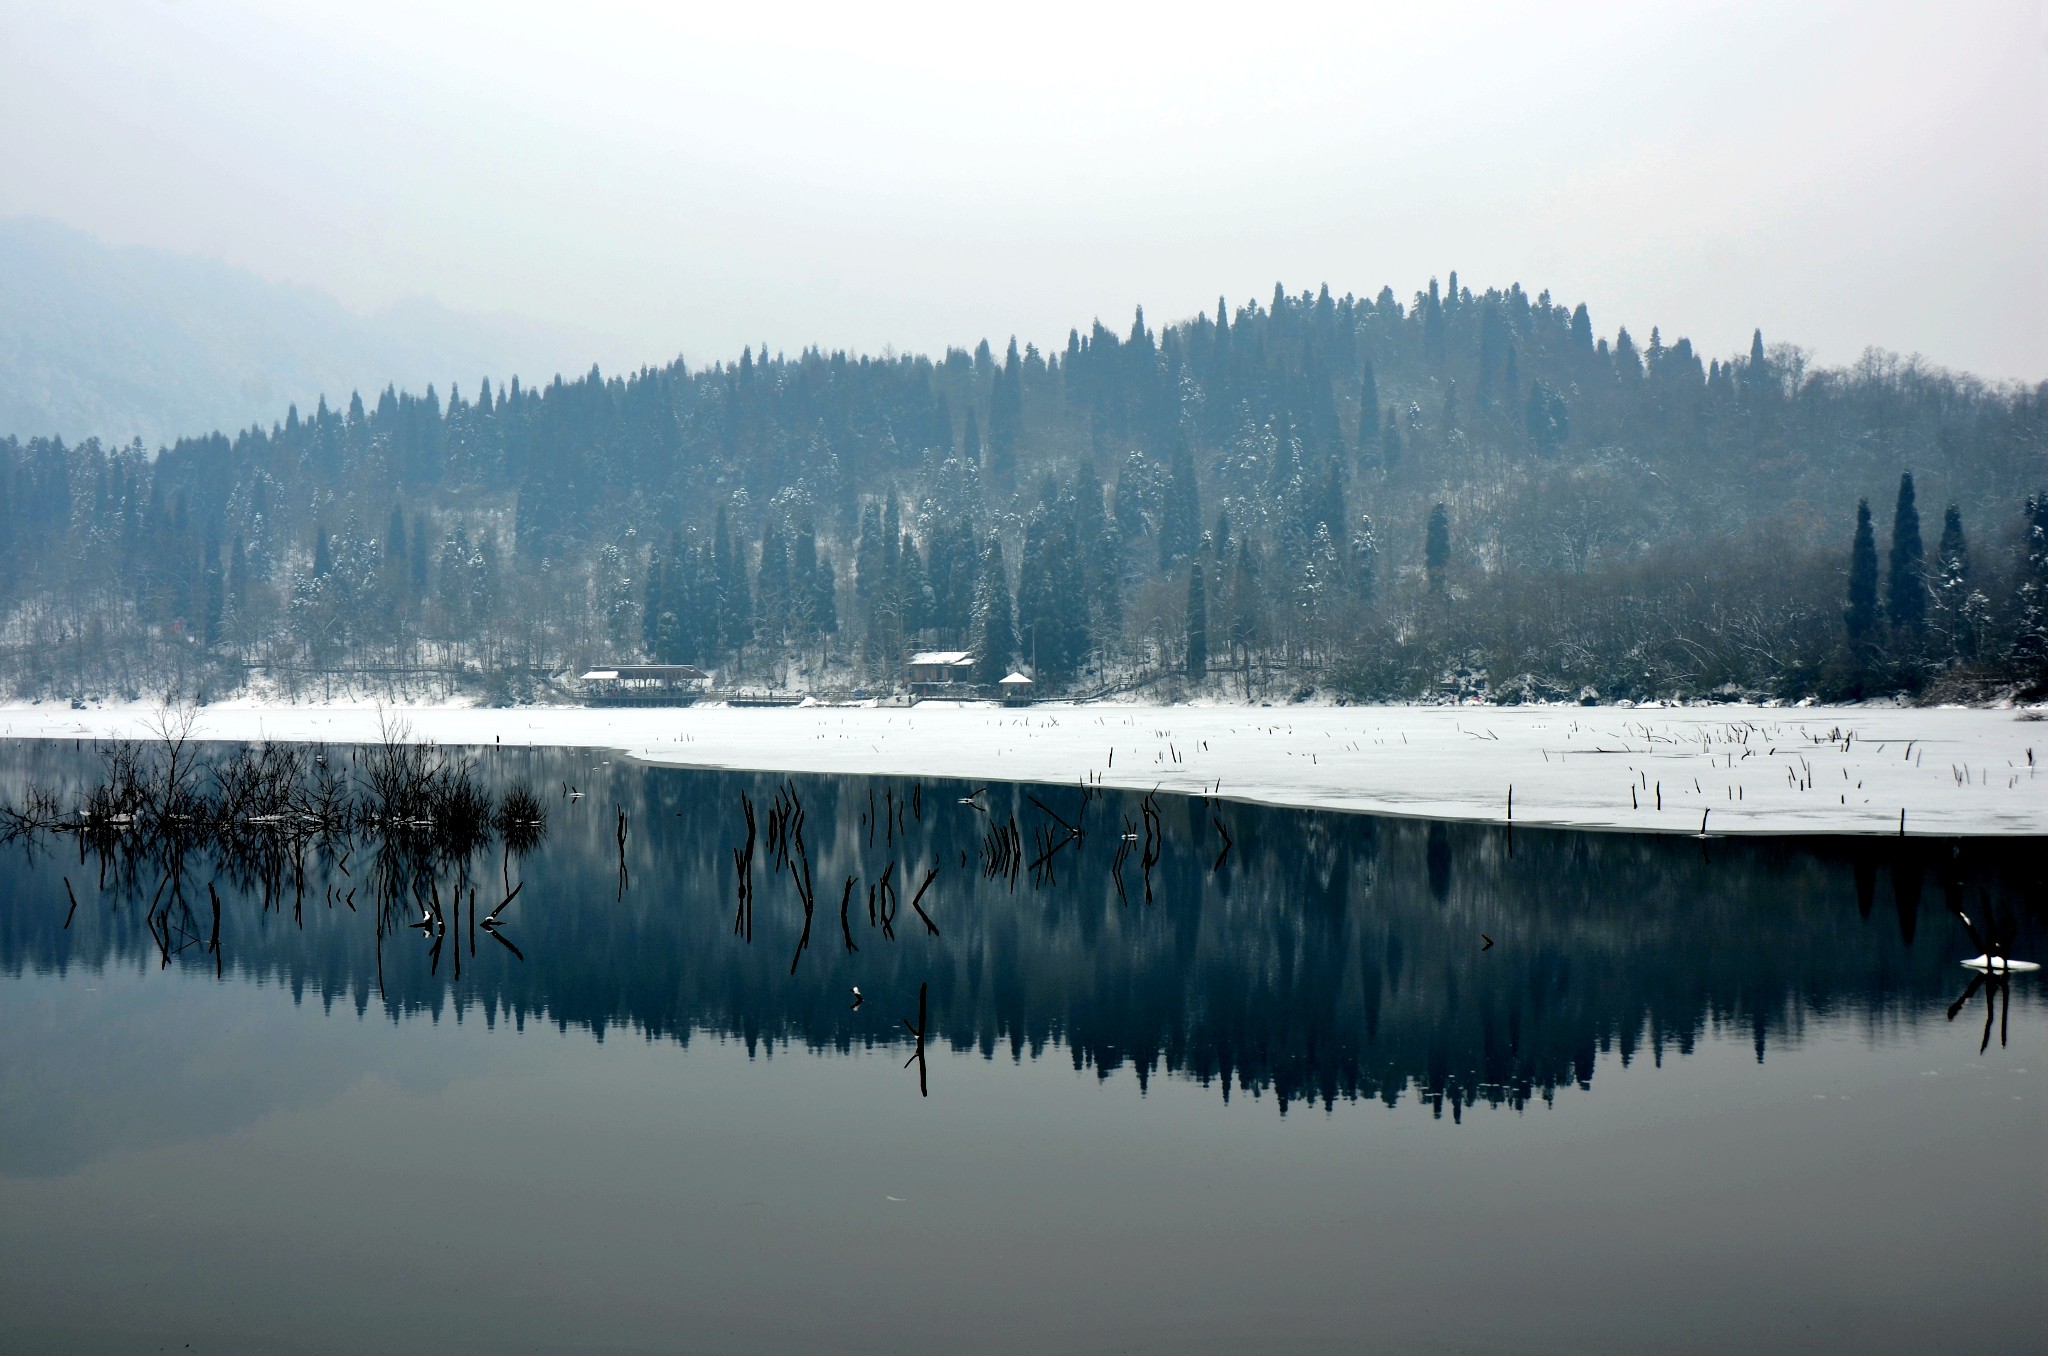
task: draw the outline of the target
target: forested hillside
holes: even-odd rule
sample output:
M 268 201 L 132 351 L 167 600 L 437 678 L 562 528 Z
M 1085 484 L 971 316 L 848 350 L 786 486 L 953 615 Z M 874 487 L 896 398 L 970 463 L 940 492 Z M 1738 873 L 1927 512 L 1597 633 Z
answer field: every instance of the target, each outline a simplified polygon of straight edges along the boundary
M 1287 698 L 1315 690 L 1362 698 L 1432 695 L 1457 668 L 1488 673 L 1495 698 L 1987 692 L 2042 684 L 2048 665 L 2048 386 L 2000 388 L 1878 354 L 1847 370 L 1816 370 L 1790 345 L 1710 361 L 1683 339 L 1597 335 L 1589 313 L 1513 287 L 1474 294 L 1453 276 L 1410 298 L 1287 294 L 1165 327 L 1074 331 L 1060 353 L 981 345 L 930 357 L 744 353 L 729 365 L 346 396 L 264 427 L 183 439 L 158 453 L 52 440 L 0 441 L 0 659 L 8 686 L 36 696 L 122 695 L 167 686 L 216 697 L 251 683 L 290 692 L 364 686 L 538 697 L 591 661 L 644 656 L 717 668 L 723 681 L 872 691 L 898 681 L 906 654 L 926 644 L 971 648 L 990 679 L 1022 664 L 1050 691 Z

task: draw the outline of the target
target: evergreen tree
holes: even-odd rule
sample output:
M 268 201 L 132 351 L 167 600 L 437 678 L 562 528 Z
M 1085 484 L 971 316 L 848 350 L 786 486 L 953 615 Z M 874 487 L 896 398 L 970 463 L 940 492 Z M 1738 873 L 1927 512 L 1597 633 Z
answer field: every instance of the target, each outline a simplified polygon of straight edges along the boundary
M 1425 570 L 1430 591 L 1437 594 L 1443 591 L 1451 554 L 1450 531 L 1446 504 L 1439 502 L 1432 510 L 1428 520 L 1425 544 Z
M 1358 446 L 1361 453 L 1369 455 L 1374 452 L 1378 444 L 1381 423 L 1376 378 L 1373 365 L 1368 361 L 1364 367 L 1360 391 L 1360 413 Z
M 863 509 L 855 551 L 855 594 L 866 609 L 872 610 L 888 597 L 888 551 L 885 544 L 880 507 L 871 500 Z
M 695 544 L 679 550 L 672 539 L 665 592 L 668 624 L 673 627 L 676 662 L 712 665 L 719 650 L 719 589 L 715 563 L 704 546 Z
M 1531 441 L 1538 450 L 1548 455 L 1565 441 L 1569 431 L 1568 411 L 1564 397 L 1539 379 L 1531 385 L 1525 423 Z
M 1199 680 L 1206 676 L 1208 659 L 1207 629 L 1208 625 L 1208 612 L 1206 600 L 1203 563 L 1198 557 L 1192 564 L 1190 569 L 1186 608 L 1186 674 L 1190 679 Z
M 895 488 L 892 484 L 884 495 L 880 523 L 880 543 L 883 553 L 883 576 L 890 597 L 900 596 L 900 551 L 901 543 L 900 504 Z
M 975 611 L 974 646 L 974 670 L 976 682 L 992 687 L 1011 671 L 1016 653 L 1016 637 L 1012 604 L 1000 540 L 992 537 L 978 569 L 979 582 Z
M 815 528 L 807 517 L 801 523 L 790 553 L 790 593 L 789 614 L 792 634 L 801 643 L 810 643 L 820 634 L 818 619 L 818 596 L 815 578 L 819 565 Z
M 1912 475 L 1907 471 L 1901 477 L 1893 523 L 1886 584 L 1887 615 L 1896 635 L 1907 644 L 1917 644 L 1924 634 L 1926 622 L 1926 588 L 1924 576 L 1923 548 Z
M 1377 603 L 1377 577 L 1379 562 L 1379 545 L 1373 520 L 1367 515 L 1361 515 L 1350 542 L 1349 576 L 1354 596 L 1364 610 L 1370 611 Z
M 970 462 L 978 466 L 982 458 L 983 448 L 979 421 L 976 407 L 970 402 L 967 413 L 961 451 L 961 455 Z
M 225 594 L 218 524 L 209 519 L 202 549 L 202 642 L 209 650 L 220 643 L 225 603 Z
M 489 530 L 480 533 L 471 561 L 470 584 L 471 616 L 479 629 L 487 629 L 496 620 L 499 600 L 499 572 L 495 537 Z
M 971 522 L 962 516 L 939 522 L 932 530 L 932 539 L 927 555 L 927 571 L 933 593 L 933 625 L 952 643 L 965 644 L 975 620 L 976 567 L 980 552 Z
M 1201 531 L 1199 495 L 1193 458 L 1185 436 L 1177 434 L 1171 456 L 1160 536 L 1160 564 L 1163 571 L 1192 555 L 1198 544 Z
M 1964 658 L 1974 658 L 1976 651 L 1974 628 L 1969 625 L 1971 603 L 1969 550 L 1958 506 L 1952 502 L 1945 508 L 1942 534 L 1937 548 L 1936 595 L 1951 653 Z
M 1850 565 L 1847 602 L 1844 618 L 1849 644 L 1860 657 L 1876 640 L 1879 624 L 1878 569 L 1871 515 L 1867 499 L 1859 501 Z
M 1343 463 L 1333 455 L 1327 462 L 1311 514 L 1316 523 L 1328 529 L 1334 539 L 1342 533 L 1347 519 Z
M 2030 496 L 2026 503 L 2019 577 L 2014 599 L 2016 620 L 2012 659 L 2037 688 L 2048 681 L 2048 493 Z
M 817 556 L 817 566 L 813 576 L 813 624 L 817 633 L 828 637 L 838 635 L 839 627 L 836 594 L 837 583 L 834 563 L 827 552 L 820 550 Z
M 1261 595 L 1260 566 L 1256 545 L 1250 538 L 1240 536 L 1231 585 L 1229 638 L 1234 657 L 1245 673 L 1248 694 L 1251 654 L 1262 638 L 1264 605 Z
M 238 533 L 233 540 L 229 557 L 226 606 L 228 615 L 232 620 L 232 628 L 240 639 L 247 639 L 250 607 L 250 568 L 245 541 Z
M 408 553 L 408 561 L 413 595 L 417 598 L 426 595 L 430 580 L 430 553 L 428 545 L 428 528 L 425 514 L 415 516 L 412 527 L 411 543 Z
M 1752 394 L 1760 396 L 1768 392 L 1771 375 L 1760 328 L 1754 331 L 1748 364 L 1743 373 L 1743 382 Z
M 1048 482 L 1040 504 L 1027 522 L 1024 553 L 1018 579 L 1016 615 L 1019 649 L 1033 667 L 1033 677 L 1043 683 L 1059 683 L 1073 676 L 1086 649 L 1085 602 L 1073 570 L 1078 554 L 1074 539 L 1071 501 Z
M 936 601 L 922 556 L 914 539 L 906 531 L 901 538 L 898 553 L 897 585 L 899 613 L 905 634 L 914 636 L 932 627 Z
M 776 516 L 770 513 L 763 527 L 755 586 L 756 636 L 772 652 L 779 650 L 788 636 L 791 598 L 791 569 L 788 547 Z
M 650 548 L 644 579 L 641 623 L 643 651 L 651 662 L 668 662 L 663 658 L 666 650 L 663 619 L 670 606 L 666 561 L 660 546 Z
M 1573 347 L 1586 354 L 1591 354 L 1594 349 L 1593 331 L 1588 310 L 1584 303 L 1579 303 L 1571 314 L 1569 325 L 1569 335 Z
M 712 547 L 716 586 L 716 642 L 724 652 L 736 655 L 753 637 L 753 611 L 744 556 L 730 528 L 726 507 L 722 503 L 716 512 Z
M 1010 340 L 1003 366 L 997 371 L 991 398 L 988 449 L 988 459 L 990 474 L 998 487 L 1007 487 L 1014 482 L 1018 447 L 1022 433 L 1022 373 L 1017 343 L 1013 335 Z
M 1617 374 L 1626 382 L 1642 377 L 1642 365 L 1636 346 L 1625 326 L 1618 330 L 1612 354 L 1612 358 Z

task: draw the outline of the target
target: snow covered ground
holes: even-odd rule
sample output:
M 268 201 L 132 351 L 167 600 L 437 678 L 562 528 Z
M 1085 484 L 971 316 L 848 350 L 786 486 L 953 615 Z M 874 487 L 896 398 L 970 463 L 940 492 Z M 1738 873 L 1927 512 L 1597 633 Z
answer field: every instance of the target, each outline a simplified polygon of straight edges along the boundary
M 1522 824 L 1686 832 L 1717 833 L 1899 833 L 1938 835 L 2048 835 L 2048 725 L 2031 712 L 1986 709 L 1689 707 L 1685 708 L 1046 705 L 1022 709 L 929 703 L 910 708 L 837 707 L 640 709 L 408 707 L 397 710 L 417 734 L 448 744 L 512 744 L 606 748 L 667 765 L 1071 783 L 1210 794 L 1275 804 L 1469 820 L 1505 820 Z M 202 709 L 195 734 L 200 738 L 371 741 L 381 717 L 374 705 L 218 705 Z M 142 737 L 153 708 L 112 706 L 81 711 L 49 705 L 0 708 L 0 737 Z

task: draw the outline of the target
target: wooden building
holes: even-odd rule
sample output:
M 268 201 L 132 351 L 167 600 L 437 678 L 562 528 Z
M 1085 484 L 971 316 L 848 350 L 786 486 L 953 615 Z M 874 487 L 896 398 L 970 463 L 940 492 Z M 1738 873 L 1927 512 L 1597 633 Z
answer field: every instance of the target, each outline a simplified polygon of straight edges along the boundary
M 967 696 L 973 693 L 973 655 L 968 651 L 926 651 L 913 654 L 907 663 L 907 677 L 911 693 L 923 697 Z
M 591 705 L 689 705 L 707 694 L 710 683 L 709 675 L 692 665 L 617 664 L 595 667 L 579 676 L 586 700 Z

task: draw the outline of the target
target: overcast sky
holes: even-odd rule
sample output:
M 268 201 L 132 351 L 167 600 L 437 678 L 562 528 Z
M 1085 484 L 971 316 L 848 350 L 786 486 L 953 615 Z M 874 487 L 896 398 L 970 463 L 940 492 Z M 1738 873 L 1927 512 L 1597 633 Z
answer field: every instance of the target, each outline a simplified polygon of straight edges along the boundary
M 980 6 L 569 4 L 185 0 L 92 4 L 7 0 L 0 7 L 0 216 L 46 215 L 118 242 L 195 252 L 327 291 L 367 312 L 408 294 L 590 330 L 606 365 L 735 356 L 743 343 L 930 351 L 1012 334 L 1051 347 L 1096 315 L 1123 330 L 1136 303 L 1156 322 L 1289 287 L 1409 294 L 1453 269 L 1474 289 L 1513 282 L 1591 304 L 1597 329 L 1690 336 L 1710 355 L 1746 349 L 1752 326 L 1844 364 L 1873 344 L 1995 377 L 2048 378 L 2048 7 L 2040 3 L 1379 6 L 1011 4 Z

